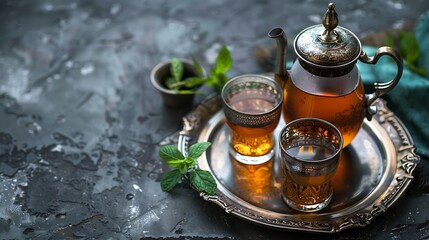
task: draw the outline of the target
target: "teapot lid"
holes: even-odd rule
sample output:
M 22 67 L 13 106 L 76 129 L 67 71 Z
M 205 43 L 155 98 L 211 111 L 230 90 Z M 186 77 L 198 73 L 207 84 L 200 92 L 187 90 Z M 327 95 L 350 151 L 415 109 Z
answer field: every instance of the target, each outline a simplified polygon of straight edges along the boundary
M 322 19 L 322 24 L 316 25 L 303 30 L 295 39 L 294 46 L 295 51 L 299 57 L 307 63 L 319 67 L 330 67 L 335 68 L 345 66 L 355 62 L 358 59 L 361 52 L 361 44 L 359 40 L 352 32 L 345 28 L 338 26 L 338 16 L 335 10 L 335 5 L 330 3 L 327 10 Z

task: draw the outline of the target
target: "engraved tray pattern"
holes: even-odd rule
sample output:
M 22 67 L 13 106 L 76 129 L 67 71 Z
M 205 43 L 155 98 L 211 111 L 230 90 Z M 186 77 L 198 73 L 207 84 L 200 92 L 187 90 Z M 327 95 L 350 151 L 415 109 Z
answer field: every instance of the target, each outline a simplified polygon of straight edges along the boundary
M 347 171 L 342 177 L 352 175 L 345 180 L 340 177 L 334 178 L 334 196 L 330 206 L 318 213 L 302 213 L 291 210 L 280 200 L 280 189 L 282 175 L 278 169 L 278 156 L 271 163 L 272 176 L 270 182 L 271 186 L 266 193 L 259 194 L 260 199 L 253 199 L 257 194 L 245 191 L 240 184 L 231 183 L 237 178 L 231 169 L 238 166 L 228 156 L 226 147 L 229 130 L 226 126 L 221 108 L 220 98 L 216 96 L 203 102 L 183 118 L 184 127 L 179 136 L 179 150 L 186 153 L 190 143 L 197 141 L 212 141 L 212 146 L 198 161 L 200 168 L 212 172 L 219 186 L 215 195 L 200 194 L 203 199 L 217 204 L 228 213 L 262 226 L 283 230 L 325 233 L 335 233 L 349 228 L 366 226 L 376 217 L 387 210 L 404 195 L 413 178 L 413 172 L 421 158 L 416 154 L 413 141 L 408 131 L 398 117 L 386 107 L 386 102 L 378 99 L 374 104 L 379 109 L 372 121 L 364 121 L 362 128 L 353 142 L 344 150 L 346 159 L 351 159 L 352 164 L 347 164 L 336 172 Z M 285 123 L 281 122 L 276 131 L 277 133 Z M 348 168 L 354 168 L 352 173 Z

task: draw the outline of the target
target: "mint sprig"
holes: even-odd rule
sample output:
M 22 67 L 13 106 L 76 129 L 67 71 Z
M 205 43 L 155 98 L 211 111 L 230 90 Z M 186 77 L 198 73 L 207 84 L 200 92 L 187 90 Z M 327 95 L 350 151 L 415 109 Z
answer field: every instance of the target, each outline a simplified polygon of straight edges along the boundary
M 230 69 L 232 66 L 232 59 L 230 55 L 230 53 L 226 46 L 222 46 L 217 57 L 215 66 L 210 69 L 210 76 L 208 76 L 206 80 L 206 84 L 210 86 L 213 86 L 218 93 L 220 93 L 224 84 L 228 81 L 229 78 L 228 78 L 226 74 Z
M 210 147 L 211 143 L 209 142 L 200 142 L 190 146 L 188 156 L 185 157 L 178 149 L 176 145 L 169 145 L 161 146 L 159 150 L 159 155 L 173 170 L 165 173 L 161 179 L 161 189 L 166 192 L 172 190 L 183 178 L 189 181 L 192 187 L 198 191 L 213 195 L 216 191 L 217 187 L 215 179 L 210 172 L 197 168 L 197 159 Z
M 228 49 L 224 44 L 220 49 L 216 60 L 216 64 L 210 68 L 210 74 L 206 77 L 202 77 L 197 76 L 189 77 L 183 79 L 183 71 L 184 71 L 182 62 L 177 58 L 172 58 L 171 60 L 170 73 L 172 77 L 170 77 L 166 80 L 166 84 L 169 89 L 174 90 L 180 94 L 200 94 L 199 92 L 192 90 L 194 87 L 205 84 L 213 87 L 219 94 L 221 91 L 223 86 L 229 79 L 226 74 L 232 67 L 232 59 L 230 53 Z M 202 67 L 195 57 L 192 57 L 194 67 L 201 76 L 205 75 Z
M 418 61 L 420 56 L 420 50 L 418 42 L 415 35 L 411 32 L 399 31 L 397 33 L 397 42 L 394 41 L 394 39 L 390 33 L 387 33 L 386 38 L 386 45 L 390 47 L 394 47 L 399 48 L 399 52 L 403 57 L 405 63 L 409 68 L 412 71 L 420 75 L 421 76 L 426 77 L 428 74 L 426 70 L 418 65 Z

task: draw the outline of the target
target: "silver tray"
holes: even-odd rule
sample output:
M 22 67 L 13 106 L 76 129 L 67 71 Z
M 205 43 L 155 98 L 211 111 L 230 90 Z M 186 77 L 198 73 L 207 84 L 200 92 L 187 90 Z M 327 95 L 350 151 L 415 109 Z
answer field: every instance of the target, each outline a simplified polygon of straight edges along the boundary
M 179 136 L 179 150 L 186 153 L 189 144 L 196 141 L 209 141 L 213 144 L 198 161 L 200 168 L 212 172 L 217 182 L 217 191 L 215 195 L 200 194 L 204 199 L 218 205 L 228 213 L 262 226 L 283 230 L 328 233 L 338 232 L 349 228 L 366 226 L 376 217 L 386 211 L 404 195 L 413 178 L 412 174 L 420 159 L 415 153 L 415 148 L 411 136 L 401 121 L 386 106 L 385 102 L 381 100 L 376 101 L 378 112 L 371 121 L 365 120 L 362 127 L 357 136 L 349 146 L 343 150 L 342 158 L 334 180 L 334 196 L 329 206 L 318 213 L 301 213 L 288 208 L 282 201 L 280 195 L 283 178 L 280 169 L 278 150 L 276 158 L 265 164 L 258 166 L 246 166 L 230 158 L 228 152 L 228 142 L 229 130 L 225 123 L 219 97 L 215 97 L 204 102 L 183 118 L 184 127 Z M 276 130 L 276 135 L 285 124 L 282 120 Z

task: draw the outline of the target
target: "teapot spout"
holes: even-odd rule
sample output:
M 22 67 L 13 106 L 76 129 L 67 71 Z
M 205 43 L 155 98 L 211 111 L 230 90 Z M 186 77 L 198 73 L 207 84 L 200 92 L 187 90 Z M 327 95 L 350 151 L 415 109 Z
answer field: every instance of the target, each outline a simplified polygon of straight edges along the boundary
M 273 28 L 268 34 L 269 37 L 275 39 L 277 43 L 276 59 L 276 63 L 275 74 L 274 79 L 283 87 L 289 77 L 288 70 L 287 72 L 286 65 L 286 55 L 287 39 L 285 34 L 282 28 Z

